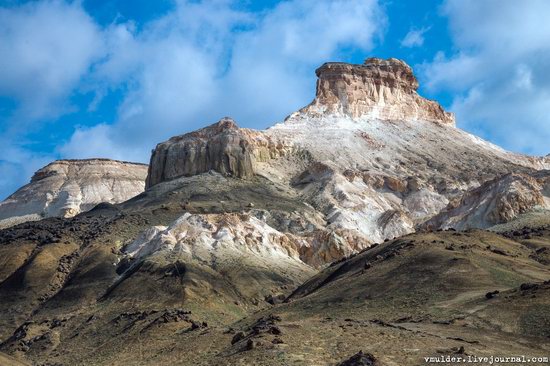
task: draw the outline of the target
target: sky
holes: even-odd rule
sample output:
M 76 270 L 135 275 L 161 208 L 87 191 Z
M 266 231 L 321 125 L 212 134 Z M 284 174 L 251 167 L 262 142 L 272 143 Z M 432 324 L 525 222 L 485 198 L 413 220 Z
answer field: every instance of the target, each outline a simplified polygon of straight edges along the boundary
M 550 154 L 550 0 L 307 0 L 268 1 L 194 0 L 55 0 L 33 1 L 0 0 L 0 199 L 4 198 L 29 181 L 34 171 L 55 159 L 104 157 L 129 161 L 147 162 L 154 145 L 170 137 L 213 123 L 225 116 L 232 116 L 241 127 L 266 128 L 310 102 L 315 92 L 315 69 L 326 61 L 361 63 L 366 57 L 401 58 L 412 66 L 420 82 L 419 94 L 437 101 L 456 114 L 458 126 L 512 151 L 535 155 Z

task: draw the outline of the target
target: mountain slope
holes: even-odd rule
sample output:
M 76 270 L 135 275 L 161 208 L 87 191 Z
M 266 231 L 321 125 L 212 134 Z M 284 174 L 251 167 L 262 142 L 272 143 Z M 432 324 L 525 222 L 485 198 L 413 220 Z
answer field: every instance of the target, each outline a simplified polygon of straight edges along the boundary
M 298 288 L 286 303 L 266 307 L 237 321 L 238 316 L 222 315 L 230 309 L 242 307 L 230 303 L 219 309 L 203 302 L 202 309 L 188 308 L 194 301 L 182 301 L 179 278 L 166 270 L 156 271 L 149 264 L 118 292 L 97 303 L 67 309 L 67 294 L 61 294 L 37 312 L 30 323 L 26 323 L 2 345 L 2 351 L 42 362 L 76 365 L 93 364 L 121 365 L 136 362 L 147 364 L 170 363 L 180 365 L 243 364 L 266 365 L 294 364 L 303 365 L 335 365 L 362 350 L 371 353 L 384 365 L 420 364 L 424 357 L 450 354 L 546 356 L 548 352 L 550 289 L 550 268 L 532 257 L 538 249 L 526 247 L 518 236 L 515 241 L 493 233 L 478 231 L 463 233 L 448 231 L 410 235 L 378 246 L 328 267 Z M 205 277 L 189 265 L 189 280 L 183 280 L 184 288 Z M 550 233 L 546 228 L 532 232 L 540 240 L 550 242 Z M 208 293 L 208 288 L 199 287 L 203 295 Z M 208 277 L 211 285 L 217 281 Z
M 167 181 L 215 170 L 229 177 L 248 180 L 255 175 L 264 177 L 273 183 L 294 190 L 300 200 L 312 206 L 326 221 L 324 229 L 342 239 L 348 251 L 338 251 L 336 256 L 325 256 L 325 262 L 383 240 L 412 232 L 420 225 L 446 209 L 468 192 L 504 174 L 532 174 L 549 166 L 547 160 L 511 153 L 456 128 L 452 114 L 446 112 L 435 102 L 424 99 L 416 93 L 418 85 L 411 68 L 398 59 L 367 59 L 363 65 L 329 63 L 319 67 L 316 98 L 310 105 L 291 115 L 283 122 L 263 131 L 239 128 L 233 120 L 226 118 L 201 130 L 175 137 L 158 145 L 153 152 L 149 169 L 148 187 Z M 485 222 L 473 221 L 469 227 L 487 227 Z

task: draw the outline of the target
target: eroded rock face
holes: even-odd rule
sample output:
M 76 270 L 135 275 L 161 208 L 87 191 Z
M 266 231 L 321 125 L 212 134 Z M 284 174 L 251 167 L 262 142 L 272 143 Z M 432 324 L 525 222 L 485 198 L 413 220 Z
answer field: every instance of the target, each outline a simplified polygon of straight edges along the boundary
M 176 253 L 187 263 L 197 262 L 211 267 L 228 278 L 235 284 L 241 282 L 237 278 L 243 276 L 243 267 L 249 270 L 260 268 L 270 268 L 270 273 L 279 275 L 282 279 L 286 276 L 303 280 L 313 273 L 313 269 L 300 260 L 299 252 L 303 239 L 290 234 L 282 233 L 270 226 L 265 222 L 249 214 L 234 214 L 228 213 L 203 215 L 186 213 L 167 227 L 152 227 L 144 231 L 138 238 L 122 250 L 126 258 L 135 261 L 157 255 Z M 247 293 L 246 284 L 241 291 Z M 239 266 L 234 265 L 239 262 Z
M 170 180 L 184 176 L 191 176 L 214 170 L 223 174 L 240 178 L 248 178 L 254 175 L 250 142 L 248 138 L 232 119 L 225 118 L 210 126 L 181 136 L 174 137 L 167 141 L 158 145 L 152 154 L 149 172 L 147 180 L 147 187 L 151 187 L 160 182 Z
M 172 138 L 158 145 L 152 153 L 146 186 L 148 188 L 160 183 L 182 177 L 188 177 L 211 171 L 215 171 L 226 176 L 247 179 L 254 177 L 256 170 L 256 165 L 290 154 L 295 148 L 284 141 L 267 135 L 261 131 L 239 128 L 233 119 L 226 117 L 216 123 L 199 130 Z
M 329 113 L 341 113 L 355 118 L 367 115 L 384 120 L 405 120 L 416 119 L 454 125 L 454 114 L 445 111 L 437 102 L 425 99 L 417 94 L 418 82 L 410 66 L 400 60 L 392 58 L 385 60 L 377 58 L 368 58 L 363 65 L 357 65 L 342 63 L 326 63 L 316 70 L 318 78 L 316 96 L 315 100 L 302 111 L 314 115 Z
M 144 257 L 161 250 L 175 250 L 179 252 L 189 254 L 189 258 L 199 258 L 204 261 L 220 262 L 228 258 L 219 258 L 214 249 L 218 246 L 228 251 L 233 251 L 242 256 L 242 251 L 248 251 L 262 257 L 278 256 L 285 259 L 297 261 L 299 257 L 298 249 L 300 245 L 292 236 L 282 233 L 271 227 L 263 221 L 249 214 L 220 214 L 194 215 L 186 213 L 168 227 L 155 227 L 148 229 L 137 239 L 125 249 L 130 257 Z
M 495 225 L 509 222 L 522 214 L 538 208 L 543 209 L 550 209 L 550 172 L 542 171 L 532 175 L 522 174 L 508 174 L 490 181 L 464 194 L 459 201 L 453 202 L 444 210 L 426 223 L 424 227 L 432 229 L 443 228 L 453 228 L 462 230 L 472 228 L 488 228 Z
M 316 268 L 350 255 L 368 247 L 369 241 L 351 230 L 341 229 L 332 230 L 317 226 L 299 233 L 284 228 L 284 221 L 273 226 L 266 221 L 273 221 L 270 213 L 252 209 L 239 213 L 209 214 L 184 214 L 168 227 L 151 227 L 143 231 L 137 239 L 124 248 L 125 257 L 132 260 L 149 257 L 161 253 L 177 253 L 186 256 L 188 260 L 198 260 L 213 267 L 222 268 L 224 263 L 230 264 L 234 258 L 247 262 L 252 267 L 261 267 L 269 265 L 274 272 L 293 269 L 298 273 Z M 294 220 L 289 216 L 284 220 L 290 223 Z
M 49 164 L 36 172 L 29 183 L 0 203 L 0 228 L 6 227 L 27 221 L 37 220 L 48 217 L 71 217 L 81 212 L 87 211 L 102 202 L 115 203 L 123 202 L 143 192 L 148 165 L 116 161 L 107 159 L 87 159 L 85 160 L 60 160 Z

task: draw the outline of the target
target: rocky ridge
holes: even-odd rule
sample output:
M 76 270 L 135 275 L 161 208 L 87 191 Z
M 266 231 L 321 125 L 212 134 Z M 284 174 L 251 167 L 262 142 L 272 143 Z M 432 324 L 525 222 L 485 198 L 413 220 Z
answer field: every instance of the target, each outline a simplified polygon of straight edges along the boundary
M 72 217 L 82 212 L 89 210 L 98 204 L 104 202 L 114 204 L 127 200 L 143 192 L 147 169 L 147 165 L 104 159 L 87 159 L 83 160 L 59 160 L 51 163 L 36 172 L 29 183 L 0 203 L 0 228 L 14 225 L 22 222 L 38 220 L 49 217 Z

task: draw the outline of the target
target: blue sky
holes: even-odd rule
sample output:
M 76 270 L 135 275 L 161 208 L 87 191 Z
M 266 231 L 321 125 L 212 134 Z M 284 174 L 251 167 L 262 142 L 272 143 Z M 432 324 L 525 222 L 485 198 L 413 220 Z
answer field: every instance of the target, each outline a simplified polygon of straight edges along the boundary
M 458 126 L 513 151 L 539 155 L 550 154 L 550 22 L 550 2 L 543 0 L 431 0 L 411 1 L 383 0 L 195 1 L 173 0 L 136 0 L 28 1 L 0 0 L 0 180 L 0 198 L 5 197 L 27 182 L 34 171 L 54 159 L 100 157 L 147 162 L 152 148 L 160 141 L 230 116 L 244 127 L 265 128 L 310 102 L 314 96 L 315 68 L 327 61 L 361 62 L 370 56 L 402 58 L 412 66 L 420 81 L 420 93 L 439 102 L 457 114 Z

